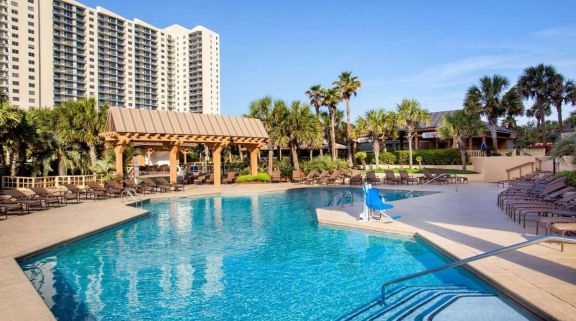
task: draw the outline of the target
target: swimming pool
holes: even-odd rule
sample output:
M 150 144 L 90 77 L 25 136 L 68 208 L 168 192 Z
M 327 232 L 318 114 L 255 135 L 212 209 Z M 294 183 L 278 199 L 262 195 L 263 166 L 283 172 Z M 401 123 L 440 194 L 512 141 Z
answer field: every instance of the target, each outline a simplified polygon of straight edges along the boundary
M 378 294 L 383 281 L 445 263 L 446 259 L 418 238 L 391 236 L 360 231 L 317 226 L 314 208 L 325 206 L 339 189 L 324 188 L 295 190 L 246 196 L 183 198 L 153 201 L 145 205 L 151 215 L 122 226 L 116 227 L 19 263 L 58 320 L 334 320 Z M 491 292 L 483 283 L 461 271 L 452 270 L 408 282 L 415 285 L 462 284 L 474 289 Z M 385 196 L 389 200 L 404 198 L 404 192 L 388 191 Z M 360 189 L 351 189 L 359 200 Z

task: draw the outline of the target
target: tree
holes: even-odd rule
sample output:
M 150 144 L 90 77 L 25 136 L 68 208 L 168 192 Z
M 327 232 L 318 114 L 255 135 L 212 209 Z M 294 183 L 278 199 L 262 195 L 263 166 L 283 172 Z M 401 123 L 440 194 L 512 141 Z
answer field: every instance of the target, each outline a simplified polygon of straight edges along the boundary
M 504 76 L 494 75 L 492 77 L 486 76 L 481 78 L 478 85 L 473 85 L 468 90 L 464 102 L 464 106 L 467 111 L 476 113 L 487 118 L 492 140 L 492 147 L 495 154 L 497 154 L 497 131 L 498 119 L 504 116 L 514 117 L 512 116 L 522 115 L 524 110 L 522 102 L 516 88 L 512 86 L 507 92 L 506 90 L 509 86 L 509 82 Z
M 485 125 L 481 120 L 479 115 L 480 114 L 465 110 L 459 110 L 451 114 L 444 116 L 442 124 L 438 130 L 439 136 L 444 139 L 451 138 L 456 138 L 457 146 L 460 152 L 463 170 L 466 171 L 466 142 L 470 137 L 477 136 L 485 130 Z
M 379 109 L 381 110 L 370 110 L 365 113 L 364 117 L 360 116 L 357 121 L 357 126 L 358 130 L 361 134 L 370 136 L 372 139 L 372 147 L 374 154 L 375 161 L 376 165 L 379 165 L 380 139 L 381 136 L 384 131 L 385 114 L 385 110 Z
M 249 113 L 245 116 L 259 119 L 262 123 L 267 132 L 270 133 L 272 128 L 272 124 L 271 117 L 272 119 L 273 99 L 269 96 L 265 97 L 252 102 L 249 107 Z M 276 143 L 271 136 L 268 142 L 268 171 L 269 175 L 272 175 L 272 169 L 273 155 L 274 147 Z
M 309 87 L 311 88 L 304 93 L 309 98 L 311 107 L 314 107 L 316 116 L 320 118 L 320 108 L 322 107 L 324 91 L 320 84 Z M 320 156 L 323 156 L 323 147 L 321 142 L 319 150 Z M 322 134 L 324 131 L 324 127 L 321 122 L 322 130 Z M 323 135 L 321 140 L 325 137 Z
M 338 110 L 337 107 L 338 103 L 342 100 L 342 96 L 338 90 L 334 88 L 330 89 L 322 90 L 322 106 L 326 106 L 328 110 L 329 117 L 330 123 L 330 142 L 331 154 L 333 160 L 337 159 L 336 138 L 336 115 Z
M 0 176 L 3 174 L 7 167 L 7 165 L 4 148 L 6 144 L 4 143 L 8 142 L 9 135 L 13 129 L 17 127 L 24 117 L 24 113 L 17 107 L 12 105 L 7 101 L 2 101 L 0 104 L 0 160 L 2 168 L 2 171 L 0 171 Z
M 545 118 L 547 111 L 551 106 L 552 88 L 553 81 L 557 76 L 556 70 L 553 66 L 541 64 L 537 66 L 526 68 L 517 83 L 518 91 L 524 99 L 534 99 L 535 114 L 540 123 L 540 127 L 542 138 L 542 142 L 546 147 L 547 139 L 547 135 L 545 123 Z
M 310 106 L 299 101 L 293 101 L 291 104 L 285 119 L 281 126 L 286 130 L 288 141 L 290 147 L 294 169 L 296 170 L 300 170 L 298 155 L 298 150 L 301 145 L 308 145 L 317 138 L 321 131 L 318 119 L 311 111 Z
M 576 84 L 571 80 L 565 80 L 563 76 L 558 73 L 552 77 L 551 82 L 551 95 L 550 99 L 552 104 L 556 109 L 557 112 L 558 126 L 561 133 L 564 129 L 563 127 L 562 108 L 563 104 L 567 104 L 576 105 Z
M 405 126 L 406 134 L 408 140 L 409 150 L 409 168 L 411 169 L 413 164 L 412 151 L 412 141 L 417 133 L 417 129 L 422 125 L 429 124 L 431 121 L 431 116 L 427 109 L 422 108 L 419 102 L 414 99 L 403 99 L 401 103 L 397 105 L 398 123 L 401 126 Z
M 514 130 L 518 127 L 516 119 L 514 116 L 508 115 L 503 120 L 502 118 L 500 126 L 505 127 L 505 128 Z
M 351 131 L 350 108 L 350 98 L 357 95 L 357 91 L 361 88 L 361 82 L 359 81 L 357 76 L 353 76 L 351 71 L 346 71 L 348 72 L 343 72 L 339 75 L 339 79 L 333 83 L 336 87 L 346 104 L 346 125 L 347 123 L 346 131 L 347 151 L 349 167 L 353 165 L 353 157 L 351 149 Z

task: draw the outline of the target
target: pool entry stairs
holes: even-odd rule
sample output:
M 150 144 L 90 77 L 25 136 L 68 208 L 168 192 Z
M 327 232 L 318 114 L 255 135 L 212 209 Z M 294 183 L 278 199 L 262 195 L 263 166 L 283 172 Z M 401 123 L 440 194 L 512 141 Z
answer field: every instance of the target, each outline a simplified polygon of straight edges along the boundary
M 478 316 L 477 320 L 482 320 L 483 315 L 482 311 L 488 306 L 491 306 L 498 301 L 490 299 L 496 298 L 494 295 L 471 289 L 465 286 L 457 285 L 424 285 L 414 286 L 410 285 L 400 287 L 388 294 L 384 305 L 381 296 L 363 305 L 338 319 L 340 321 L 374 320 L 383 321 L 410 320 L 420 320 L 424 321 L 433 320 L 460 320 L 457 318 L 450 318 L 450 307 L 456 303 L 467 301 L 477 307 Z M 471 321 L 476 318 L 468 319 L 467 317 L 466 321 Z M 443 316 L 446 314 L 447 318 Z

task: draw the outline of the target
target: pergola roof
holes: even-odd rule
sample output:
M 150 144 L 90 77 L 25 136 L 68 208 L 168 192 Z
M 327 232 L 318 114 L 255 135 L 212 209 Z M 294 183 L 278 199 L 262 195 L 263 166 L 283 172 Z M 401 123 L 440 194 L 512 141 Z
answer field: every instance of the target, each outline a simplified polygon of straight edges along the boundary
M 210 115 L 182 112 L 121 108 L 110 108 L 103 136 L 107 141 L 129 141 L 152 142 L 163 142 L 176 141 L 184 143 L 214 143 L 219 142 L 245 144 L 261 144 L 267 142 L 269 137 L 261 121 L 256 119 L 228 116 Z

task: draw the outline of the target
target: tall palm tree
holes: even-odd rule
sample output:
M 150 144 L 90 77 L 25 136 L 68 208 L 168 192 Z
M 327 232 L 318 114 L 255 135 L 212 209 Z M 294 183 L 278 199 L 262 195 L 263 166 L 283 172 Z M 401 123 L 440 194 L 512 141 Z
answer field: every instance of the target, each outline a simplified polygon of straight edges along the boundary
M 484 131 L 485 127 L 484 123 L 481 120 L 479 114 L 471 111 L 463 110 L 459 110 L 454 113 L 444 116 L 442 123 L 438 131 L 439 136 L 444 139 L 451 138 L 455 139 L 457 147 L 460 152 L 463 170 L 466 171 L 466 143 L 469 138 L 478 135 Z
M 379 165 L 379 156 L 380 150 L 381 136 L 384 131 L 384 124 L 386 116 L 384 110 L 381 109 L 377 110 L 370 110 L 366 112 L 364 116 L 360 116 L 357 121 L 357 128 L 359 133 L 370 136 L 372 140 L 372 147 L 374 154 L 375 161 L 376 165 Z
M 300 170 L 298 155 L 298 150 L 301 145 L 309 144 L 317 138 L 321 130 L 317 117 L 312 112 L 309 106 L 299 101 L 293 101 L 291 104 L 286 118 L 282 125 L 288 134 L 288 142 L 290 147 L 294 169 L 296 170 Z
M 340 92 L 341 95 L 346 104 L 346 136 L 347 146 L 348 162 L 351 167 L 353 164 L 353 159 L 351 149 L 351 131 L 350 108 L 350 98 L 357 95 L 357 91 L 361 88 L 362 85 L 357 76 L 353 76 L 351 71 L 347 71 L 341 73 L 338 80 L 333 82 L 333 83 Z
M 309 98 L 310 104 L 315 109 L 315 113 L 317 117 L 320 117 L 320 110 L 322 106 L 324 91 L 326 90 L 322 88 L 320 84 L 318 84 L 310 87 L 305 93 L 305 95 Z M 320 146 L 319 150 L 320 156 L 323 156 L 323 147 L 321 143 Z M 323 133 L 324 132 L 324 128 L 323 127 L 322 132 Z M 321 125 L 323 126 L 322 122 Z M 322 139 L 324 138 L 323 136 Z
M 322 96 L 322 106 L 327 106 L 330 123 L 330 141 L 331 155 L 333 160 L 337 159 L 336 138 L 336 115 L 338 110 L 337 105 L 341 102 L 342 98 L 341 94 L 336 88 L 332 88 L 323 91 Z
M 556 109 L 557 113 L 558 125 L 559 130 L 563 131 L 563 127 L 562 108 L 563 104 L 567 104 L 576 105 L 576 84 L 571 80 L 565 80 L 563 74 L 558 73 L 551 79 L 551 95 L 550 99 L 552 104 Z
M 427 109 L 422 108 L 419 102 L 414 99 L 403 99 L 401 103 L 397 105 L 398 123 L 401 126 L 405 126 L 406 130 L 406 135 L 408 140 L 409 150 L 409 168 L 412 168 L 413 163 L 412 154 L 412 141 L 417 133 L 417 129 L 422 125 L 429 124 L 431 121 L 431 116 Z
M 523 105 L 517 90 L 514 86 L 506 91 L 509 86 L 509 82 L 505 77 L 498 75 L 493 75 L 492 77 L 486 76 L 482 77 L 479 81 L 479 85 L 473 85 L 468 90 L 464 102 L 464 106 L 467 111 L 476 113 L 487 118 L 492 140 L 492 146 L 494 153 L 497 153 L 498 144 L 497 143 L 497 131 L 498 119 L 506 115 L 511 116 L 523 115 L 524 109 Z
M 546 146 L 547 140 L 547 133 L 545 123 L 545 119 L 547 111 L 552 103 L 551 101 L 553 80 L 557 77 L 556 69 L 551 65 L 538 64 L 539 65 L 526 68 L 520 77 L 517 85 L 518 91 L 523 98 L 528 99 L 533 99 L 537 117 L 540 119 L 540 127 L 542 138 L 542 143 Z
M 18 126 L 24 117 L 24 113 L 17 107 L 12 105 L 7 101 L 2 101 L 0 104 L 0 162 L 2 169 L 0 172 L 0 177 L 6 169 L 7 165 L 4 148 L 5 144 L 8 140 L 8 136 L 11 131 Z

